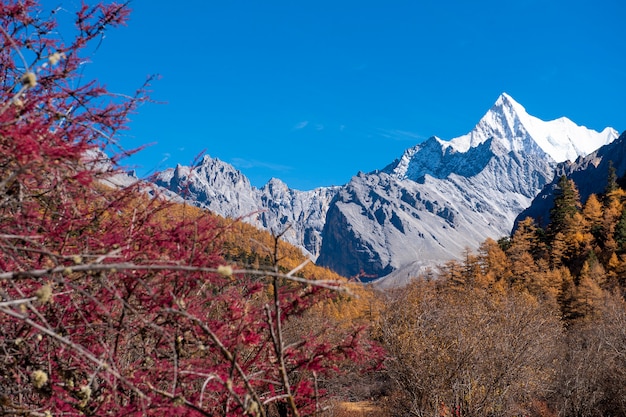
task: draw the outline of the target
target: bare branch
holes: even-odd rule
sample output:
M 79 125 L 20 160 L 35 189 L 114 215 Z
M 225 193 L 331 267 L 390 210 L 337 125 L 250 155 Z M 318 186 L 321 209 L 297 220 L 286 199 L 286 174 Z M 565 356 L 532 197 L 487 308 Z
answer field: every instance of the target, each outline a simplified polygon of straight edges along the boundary
M 103 271 L 114 272 L 126 270 L 149 271 L 176 271 L 210 273 L 221 273 L 221 270 L 217 268 L 211 268 L 181 265 L 165 264 L 149 264 L 119 263 L 107 264 L 87 263 L 85 264 L 62 266 L 46 269 L 40 269 L 21 271 L 16 271 L 0 273 L 0 280 L 11 280 L 23 278 L 39 278 L 47 275 L 58 274 L 68 274 L 76 272 L 96 272 Z M 339 291 L 351 294 L 351 291 L 339 281 L 331 280 L 314 280 L 293 276 L 291 272 L 285 274 L 276 272 L 255 270 L 251 269 L 235 269 L 232 274 L 244 274 L 260 276 L 270 276 L 278 278 L 283 278 L 294 282 L 329 289 L 335 291 Z

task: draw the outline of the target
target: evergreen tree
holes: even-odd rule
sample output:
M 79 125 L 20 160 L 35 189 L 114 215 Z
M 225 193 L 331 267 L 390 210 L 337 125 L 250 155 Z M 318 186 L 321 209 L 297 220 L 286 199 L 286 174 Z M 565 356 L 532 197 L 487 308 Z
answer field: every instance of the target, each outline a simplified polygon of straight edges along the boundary
M 579 192 L 573 180 L 569 179 L 563 174 L 558 183 L 558 188 L 554 200 L 554 205 L 550 212 L 550 229 L 552 237 L 559 232 L 566 232 L 573 227 L 572 220 L 575 214 L 578 213 L 581 207 Z
M 561 290 L 557 299 L 560 306 L 563 319 L 567 321 L 571 321 L 582 317 L 579 307 L 576 302 L 577 300 L 577 288 L 574 282 L 574 280 L 567 268 L 560 268 L 562 280 L 561 281 Z
M 615 228 L 614 237 L 616 243 L 619 251 L 623 252 L 626 248 L 626 206 L 622 211 L 620 219 Z
M 608 174 L 607 185 L 605 189 L 605 193 L 607 196 L 618 189 L 619 187 L 617 180 L 617 176 L 615 168 L 611 159 L 608 164 Z

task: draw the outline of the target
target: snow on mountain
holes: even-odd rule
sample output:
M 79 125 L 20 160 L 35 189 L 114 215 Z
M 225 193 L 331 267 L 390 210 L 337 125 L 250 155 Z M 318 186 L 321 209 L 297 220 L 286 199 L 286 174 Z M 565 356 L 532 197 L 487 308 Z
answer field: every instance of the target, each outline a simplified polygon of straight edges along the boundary
M 272 179 L 260 189 L 252 186 L 247 178 L 231 165 L 216 158 L 205 156 L 195 167 L 179 165 L 175 168 L 166 170 L 157 174 L 154 179 L 155 183 L 176 193 L 197 206 L 208 209 L 224 217 L 239 218 L 258 227 L 277 234 L 282 233 L 285 240 L 300 247 L 314 259 L 318 256 L 321 245 L 321 232 L 329 205 L 338 187 L 323 187 L 309 191 L 292 190 L 279 179 Z
M 490 139 L 498 140 L 505 150 L 526 154 L 547 154 L 554 162 L 574 161 L 580 156 L 584 156 L 614 140 L 618 135 L 617 131 L 608 127 L 599 133 L 583 126 L 579 126 L 565 117 L 546 122 L 528 114 L 524 107 L 507 94 L 503 93 L 470 133 L 448 141 L 434 137 L 406 151 L 400 160 L 386 168 L 387 171 L 392 170 L 392 175 L 399 179 L 416 179 L 425 174 L 453 168 L 457 170 L 472 160 L 463 155 Z M 421 154 L 419 158 L 414 157 L 417 153 Z M 438 174 L 443 177 L 448 174 Z
M 532 202 L 530 206 L 517 216 L 516 223 L 528 217 L 532 217 L 544 228 L 550 220 L 550 211 L 553 206 L 554 196 L 561 176 L 565 175 L 574 181 L 579 191 L 580 198 L 584 204 L 591 194 L 599 194 L 604 193 L 608 182 L 609 166 L 613 167 L 618 178 L 624 178 L 626 174 L 626 132 L 622 132 L 619 138 L 584 157 L 578 159 L 574 162 L 567 161 L 559 164 L 556 168 L 553 180 L 542 189 Z
M 528 114 L 522 106 L 506 94 L 502 94 L 469 134 L 447 141 L 434 137 L 405 151 L 401 157 L 380 171 L 358 174 L 346 185 L 303 192 L 291 189 L 279 179 L 273 179 L 259 189 L 253 187 L 244 175 L 229 164 L 207 156 L 194 167 L 178 166 L 157 175 L 155 182 L 194 203 L 224 216 L 239 218 L 278 234 L 286 229 L 285 239 L 303 248 L 320 264 L 347 276 L 359 275 L 368 279 L 383 277 L 376 282 L 381 288 L 403 285 L 408 278 L 451 259 L 460 259 L 465 249 L 475 250 L 487 237 L 498 238 L 509 234 L 517 215 L 527 208 L 542 188 L 552 180 L 558 162 L 577 159 L 614 140 L 618 133 L 610 127 L 598 132 L 577 125 L 565 118 L 546 122 Z
M 336 198 L 328 212 L 318 263 L 347 276 L 387 277 L 377 282 L 381 287 L 401 285 L 411 276 L 450 259 L 460 259 L 466 249 L 475 250 L 487 237 L 498 238 L 509 234 L 517 215 L 528 206 L 545 184 L 552 180 L 557 162 L 567 158 L 577 158 L 616 138 L 618 132 L 608 128 L 599 133 L 577 125 L 564 118 L 549 122 L 544 122 L 530 115 L 508 95 L 503 93 L 470 133 L 447 142 L 434 137 L 405 151 L 402 157 L 379 172 L 355 176 Z

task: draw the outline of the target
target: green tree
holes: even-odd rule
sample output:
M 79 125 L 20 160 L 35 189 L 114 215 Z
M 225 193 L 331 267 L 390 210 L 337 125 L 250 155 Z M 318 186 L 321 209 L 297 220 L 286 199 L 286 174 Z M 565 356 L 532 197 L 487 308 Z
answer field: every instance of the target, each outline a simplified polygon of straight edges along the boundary
M 615 228 L 614 237 L 616 243 L 620 252 L 624 252 L 626 249 L 626 206 L 622 211 L 620 219 Z
M 619 188 L 619 186 L 617 182 L 617 176 L 615 168 L 611 159 L 608 164 L 608 172 L 607 185 L 605 189 L 605 195 L 609 195 L 615 191 Z
M 552 237 L 559 232 L 567 233 L 575 226 L 572 221 L 575 214 L 579 212 L 581 208 L 580 195 L 574 181 L 562 175 L 558 183 L 558 188 L 554 200 L 554 205 L 550 212 L 550 230 Z

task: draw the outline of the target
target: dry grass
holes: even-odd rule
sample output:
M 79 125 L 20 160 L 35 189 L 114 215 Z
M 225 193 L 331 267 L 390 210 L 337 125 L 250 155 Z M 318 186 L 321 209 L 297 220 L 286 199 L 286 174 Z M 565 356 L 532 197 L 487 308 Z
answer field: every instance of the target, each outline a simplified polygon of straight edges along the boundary
M 384 415 L 383 410 L 372 402 L 368 401 L 360 401 L 358 402 L 339 402 L 334 405 L 331 410 L 329 416 L 336 417 L 371 417 Z

